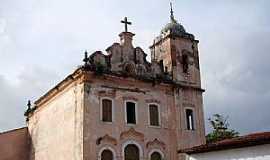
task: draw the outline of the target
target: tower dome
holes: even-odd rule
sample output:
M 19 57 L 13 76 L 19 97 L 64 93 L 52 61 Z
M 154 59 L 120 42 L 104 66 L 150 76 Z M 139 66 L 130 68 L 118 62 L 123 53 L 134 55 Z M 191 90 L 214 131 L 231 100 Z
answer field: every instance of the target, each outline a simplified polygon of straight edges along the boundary
M 186 33 L 185 28 L 173 18 L 173 20 L 171 17 L 171 22 L 170 22 L 167 24 L 165 26 L 161 31 L 161 34 L 168 33 L 166 32 L 170 31 L 170 33 L 175 34 L 181 34 Z
M 162 38 L 162 35 L 166 35 L 168 34 L 172 35 L 177 36 L 188 38 L 194 39 L 194 36 L 191 34 L 186 32 L 186 31 L 183 25 L 178 22 L 177 21 L 174 17 L 172 6 L 172 3 L 171 5 L 171 9 L 170 22 L 165 25 L 162 29 L 160 33 Z

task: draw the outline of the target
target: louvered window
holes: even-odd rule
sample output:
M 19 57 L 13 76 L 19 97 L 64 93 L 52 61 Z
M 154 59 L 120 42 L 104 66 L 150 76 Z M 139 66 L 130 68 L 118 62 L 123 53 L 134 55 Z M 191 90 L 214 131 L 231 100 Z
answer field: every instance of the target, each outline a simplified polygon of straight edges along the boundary
M 151 104 L 149 106 L 150 125 L 153 126 L 157 126 L 161 125 L 159 123 L 159 109 L 157 105 Z
M 102 102 L 102 121 L 107 122 L 112 122 L 112 100 L 108 99 L 103 99 Z

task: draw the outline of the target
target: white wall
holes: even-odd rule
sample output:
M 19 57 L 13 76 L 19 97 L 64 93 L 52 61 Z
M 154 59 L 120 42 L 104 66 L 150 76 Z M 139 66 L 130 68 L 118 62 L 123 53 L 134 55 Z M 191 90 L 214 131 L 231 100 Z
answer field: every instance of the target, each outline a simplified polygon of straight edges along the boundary
M 83 140 L 82 133 L 83 128 L 82 123 L 83 118 L 82 111 L 82 97 L 81 93 L 82 87 L 76 84 L 72 84 L 59 93 L 47 102 L 43 104 L 35 111 L 33 116 L 30 119 L 28 123 L 29 132 L 31 137 L 33 152 L 32 150 L 31 160 L 81 160 L 83 155 L 82 154 L 82 138 Z
M 185 160 L 270 160 L 270 144 L 265 144 L 267 145 L 262 145 L 250 147 L 241 148 L 237 149 L 226 150 L 220 151 L 206 152 L 208 153 L 200 153 L 187 156 L 189 157 Z

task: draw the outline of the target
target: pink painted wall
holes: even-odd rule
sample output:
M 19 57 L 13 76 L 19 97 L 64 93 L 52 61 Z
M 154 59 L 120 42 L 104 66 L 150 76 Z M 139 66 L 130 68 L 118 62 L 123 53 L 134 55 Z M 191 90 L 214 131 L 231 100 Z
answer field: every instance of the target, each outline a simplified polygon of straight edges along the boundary
M 29 147 L 29 141 L 28 130 L 25 126 L 25 128 L 21 128 L 19 129 L 8 131 L 9 132 L 0 133 L 0 160 L 27 160 L 29 159 L 28 155 L 29 155 L 30 148 Z

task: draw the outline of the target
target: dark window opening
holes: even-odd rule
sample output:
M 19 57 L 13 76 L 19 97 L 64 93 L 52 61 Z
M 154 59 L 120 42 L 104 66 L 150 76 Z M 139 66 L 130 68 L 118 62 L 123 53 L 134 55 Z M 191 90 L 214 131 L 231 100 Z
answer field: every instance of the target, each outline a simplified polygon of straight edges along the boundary
M 155 152 L 151 154 L 151 158 L 149 159 L 154 160 L 162 160 L 162 157 L 160 153 L 156 152 Z
M 126 115 L 127 123 L 130 124 L 136 124 L 136 116 L 135 103 L 131 102 L 126 102 Z
M 160 60 L 159 63 L 159 65 L 162 70 L 163 73 L 164 71 L 164 64 L 163 60 Z
M 149 109 L 150 123 L 151 126 L 159 126 L 160 125 L 159 122 L 159 115 L 158 106 L 156 105 L 151 105 L 153 104 L 149 105 Z
M 113 160 L 113 154 L 109 149 L 108 151 L 107 149 L 103 151 L 101 155 L 101 160 Z
M 138 160 L 140 159 L 140 155 L 139 150 L 137 146 L 133 144 L 128 144 L 130 145 L 127 145 L 124 151 L 124 156 L 125 160 Z
M 108 99 L 103 99 L 102 102 L 102 121 L 107 122 L 112 122 L 112 101 Z
M 186 109 L 186 119 L 187 129 L 190 130 L 194 130 L 195 129 L 194 126 L 194 122 L 193 111 L 190 109 Z
M 183 55 L 182 58 L 183 71 L 184 73 L 188 73 L 188 56 L 187 55 Z

